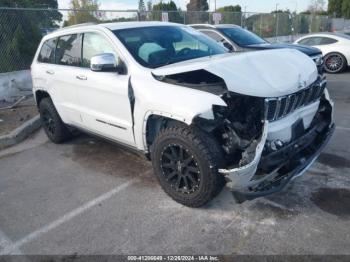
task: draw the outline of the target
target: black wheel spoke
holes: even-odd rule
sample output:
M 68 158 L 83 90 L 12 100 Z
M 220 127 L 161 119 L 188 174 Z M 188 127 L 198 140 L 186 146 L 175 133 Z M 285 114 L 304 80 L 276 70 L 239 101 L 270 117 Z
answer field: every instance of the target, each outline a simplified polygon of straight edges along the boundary
M 55 123 L 50 113 L 51 112 L 45 111 L 43 113 L 43 120 L 44 128 L 47 129 L 45 130 L 51 134 L 54 134 L 55 132 Z
M 194 179 L 193 175 L 189 174 L 187 174 L 187 178 L 192 182 L 190 183 L 196 183 L 198 182 Z
M 200 170 L 194 157 L 187 149 L 179 145 L 171 144 L 163 149 L 161 160 L 161 168 L 166 181 L 170 184 L 172 188 L 178 192 L 185 194 L 190 194 L 198 190 L 200 181 Z
M 176 182 L 175 187 L 178 191 L 180 188 L 182 177 L 183 176 L 178 176 L 178 178 Z
M 198 173 L 199 169 L 196 167 L 189 166 L 188 168 L 187 166 L 187 169 L 189 172 Z
M 175 166 L 173 162 L 169 162 L 171 163 L 164 163 L 163 162 L 162 167 L 168 168 L 172 168 L 171 169 L 175 170 Z
M 164 152 L 163 155 L 165 157 L 169 160 L 172 160 L 173 159 L 172 155 Z
M 190 156 L 184 160 L 184 165 L 188 166 L 193 160 L 192 156 Z
M 167 179 L 170 180 L 176 176 L 178 175 L 176 171 L 174 171 L 172 172 L 167 175 Z
M 185 177 L 183 178 L 186 189 L 189 190 L 191 189 L 189 184 L 190 184 L 188 181 L 187 177 Z

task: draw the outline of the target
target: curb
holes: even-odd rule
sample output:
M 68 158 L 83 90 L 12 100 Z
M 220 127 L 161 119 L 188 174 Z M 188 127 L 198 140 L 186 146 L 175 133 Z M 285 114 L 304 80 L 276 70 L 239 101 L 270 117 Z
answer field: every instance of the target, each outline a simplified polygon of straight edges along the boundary
M 27 121 L 17 128 L 10 133 L 2 136 L 0 136 L 0 149 L 1 149 L 17 144 L 27 138 L 28 136 L 41 127 L 40 115 L 38 115 Z

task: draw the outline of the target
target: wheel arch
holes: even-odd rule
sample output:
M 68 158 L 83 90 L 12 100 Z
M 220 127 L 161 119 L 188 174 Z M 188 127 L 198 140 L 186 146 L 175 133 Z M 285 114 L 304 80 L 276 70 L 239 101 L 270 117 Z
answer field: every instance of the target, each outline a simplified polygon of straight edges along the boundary
M 39 107 L 40 103 L 41 102 L 43 98 L 51 98 L 50 94 L 47 91 L 43 90 L 36 90 L 35 93 L 35 100 L 38 107 Z
M 172 126 L 189 126 L 191 123 L 186 122 L 186 119 L 182 117 L 176 116 L 169 113 L 161 112 L 151 111 L 145 116 L 143 126 L 143 141 L 144 147 L 146 152 L 149 153 L 150 146 L 151 146 L 160 130 L 167 127 Z

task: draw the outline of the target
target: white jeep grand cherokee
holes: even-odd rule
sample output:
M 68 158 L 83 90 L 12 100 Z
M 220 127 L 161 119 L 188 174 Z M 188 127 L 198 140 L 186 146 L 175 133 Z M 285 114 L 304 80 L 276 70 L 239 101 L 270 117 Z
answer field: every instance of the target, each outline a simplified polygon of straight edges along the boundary
M 204 35 L 187 26 L 161 22 L 133 22 L 75 26 L 59 30 L 44 37 L 35 56 L 31 69 L 35 96 L 45 131 L 53 142 L 60 143 L 69 138 L 73 129 L 77 128 L 122 144 L 146 154 L 152 161 L 155 173 L 163 189 L 175 200 L 187 206 L 198 207 L 203 205 L 219 193 L 225 182 L 238 202 L 252 199 L 279 191 L 292 179 L 303 173 L 313 162 L 329 139 L 334 129 L 332 114 L 333 105 L 325 88 L 326 82 L 318 73 L 315 65 L 310 58 L 298 51 L 288 49 L 235 54 L 228 53 L 226 49 Z

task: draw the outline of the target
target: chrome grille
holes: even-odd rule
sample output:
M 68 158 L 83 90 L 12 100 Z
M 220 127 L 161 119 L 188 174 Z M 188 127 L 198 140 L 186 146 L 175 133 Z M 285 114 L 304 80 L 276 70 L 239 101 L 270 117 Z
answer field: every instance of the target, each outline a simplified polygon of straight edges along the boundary
M 312 103 L 319 99 L 322 95 L 326 84 L 326 80 L 318 81 L 311 85 L 311 86 L 291 95 L 273 98 L 265 98 L 265 119 L 269 121 L 275 121 L 280 119 L 284 117 L 298 109 L 302 107 Z

